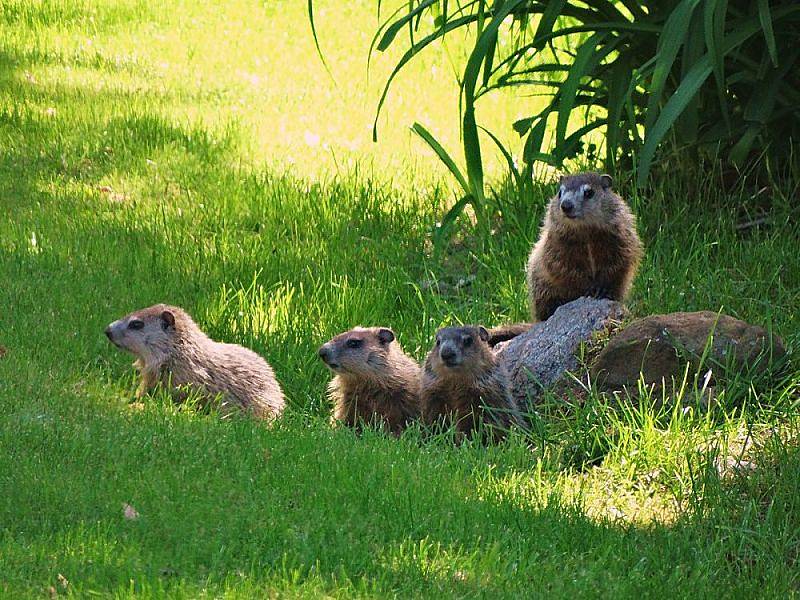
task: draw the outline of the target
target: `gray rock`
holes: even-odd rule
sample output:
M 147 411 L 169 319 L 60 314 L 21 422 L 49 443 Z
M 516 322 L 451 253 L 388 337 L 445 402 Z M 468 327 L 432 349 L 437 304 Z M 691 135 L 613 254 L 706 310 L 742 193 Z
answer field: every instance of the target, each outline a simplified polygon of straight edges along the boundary
M 583 297 L 559 307 L 553 315 L 544 322 L 535 323 L 529 331 L 507 342 L 499 344 L 495 349 L 498 357 L 504 362 L 511 379 L 512 394 L 522 407 L 536 404 L 543 390 L 548 388 L 558 381 L 566 371 L 574 371 L 578 365 L 575 353 L 580 343 L 589 341 L 594 333 L 622 320 L 627 313 L 623 304 L 609 300 Z

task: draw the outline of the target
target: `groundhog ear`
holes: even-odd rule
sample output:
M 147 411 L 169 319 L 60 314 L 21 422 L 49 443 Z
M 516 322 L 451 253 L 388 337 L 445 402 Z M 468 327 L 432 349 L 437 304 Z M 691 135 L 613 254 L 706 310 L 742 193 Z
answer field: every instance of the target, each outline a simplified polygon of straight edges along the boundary
M 490 337 L 490 335 L 488 331 L 485 327 L 481 326 L 479 328 L 479 334 L 480 338 L 484 341 L 488 341 Z
M 392 330 L 387 328 L 381 328 L 378 332 L 378 337 L 379 341 L 383 344 L 389 344 L 396 338 Z
M 611 176 L 607 174 L 602 174 L 600 180 L 601 178 L 601 184 L 604 190 L 608 190 L 612 186 L 613 182 L 613 180 Z
M 161 313 L 162 326 L 165 330 L 170 328 L 175 329 L 175 318 L 172 312 L 166 310 Z

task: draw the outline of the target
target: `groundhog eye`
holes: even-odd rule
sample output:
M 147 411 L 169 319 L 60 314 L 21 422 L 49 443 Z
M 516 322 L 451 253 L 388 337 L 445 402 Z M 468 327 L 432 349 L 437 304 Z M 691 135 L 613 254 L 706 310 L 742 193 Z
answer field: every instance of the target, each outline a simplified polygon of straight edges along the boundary
M 465 347 L 469 347 L 472 343 L 473 342 L 473 338 L 471 337 L 465 337 L 463 340 L 463 344 Z
M 589 199 L 593 197 L 595 192 L 592 188 L 586 188 L 584 191 L 584 198 Z
M 356 339 L 351 339 L 347 341 L 346 346 L 349 348 L 354 348 L 352 349 L 358 348 L 362 346 L 362 340 Z
M 143 328 L 144 326 L 144 322 L 140 320 L 136 319 L 131 321 L 130 321 L 128 325 L 128 329 L 135 330 L 139 330 Z
M 437 347 L 440 346 L 440 339 L 436 339 L 435 344 Z

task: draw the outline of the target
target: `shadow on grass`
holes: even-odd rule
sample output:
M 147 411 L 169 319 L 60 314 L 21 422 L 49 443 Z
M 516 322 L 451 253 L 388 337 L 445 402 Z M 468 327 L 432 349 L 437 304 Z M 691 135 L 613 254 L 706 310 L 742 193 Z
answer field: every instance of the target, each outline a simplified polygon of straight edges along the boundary
M 412 435 L 398 442 L 370 434 L 360 438 L 295 418 L 269 431 L 242 420 L 223 423 L 190 415 L 177 419 L 153 408 L 131 416 L 86 414 L 80 432 L 59 427 L 59 419 L 16 422 L 13 445 L 7 428 L 1 437 L 4 457 L 13 466 L 0 481 L 12 494 L 3 494 L 0 513 L 5 523 L 15 523 L 1 538 L 8 592 L 21 591 L 35 582 L 54 582 L 61 572 L 77 593 L 162 589 L 215 591 L 314 586 L 329 593 L 365 590 L 380 594 L 440 594 L 455 596 L 598 593 L 625 596 L 632 594 L 684 596 L 784 593 L 797 585 L 796 561 L 800 527 L 796 494 L 800 473 L 798 446 L 777 442 L 759 461 L 757 470 L 723 482 L 712 469 L 696 471 L 697 508 L 674 523 L 645 527 L 588 519 L 580 506 L 562 501 L 556 493 L 536 503 L 487 485 L 487 472 L 502 481 L 504 467 L 490 464 L 485 451 L 418 444 Z M 128 502 L 140 516 L 127 520 L 122 511 Z

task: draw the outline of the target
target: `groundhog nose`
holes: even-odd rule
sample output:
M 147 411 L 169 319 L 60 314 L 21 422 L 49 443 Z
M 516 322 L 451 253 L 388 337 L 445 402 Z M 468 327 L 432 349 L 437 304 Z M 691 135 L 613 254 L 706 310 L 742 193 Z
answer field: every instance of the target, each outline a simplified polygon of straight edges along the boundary
M 112 331 L 111 326 L 109 326 L 105 328 L 104 332 L 106 336 L 110 339 L 112 339 Z
M 445 348 L 441 350 L 440 355 L 443 360 L 447 361 L 451 360 L 456 357 L 456 353 L 453 349 L 449 348 Z
M 574 201 L 565 199 L 561 201 L 560 205 L 562 210 L 565 214 L 569 216 L 573 214 L 575 209 Z
M 330 355 L 330 350 L 324 346 L 323 346 L 319 348 L 318 353 L 319 357 L 325 362 L 327 363 L 329 361 Z

